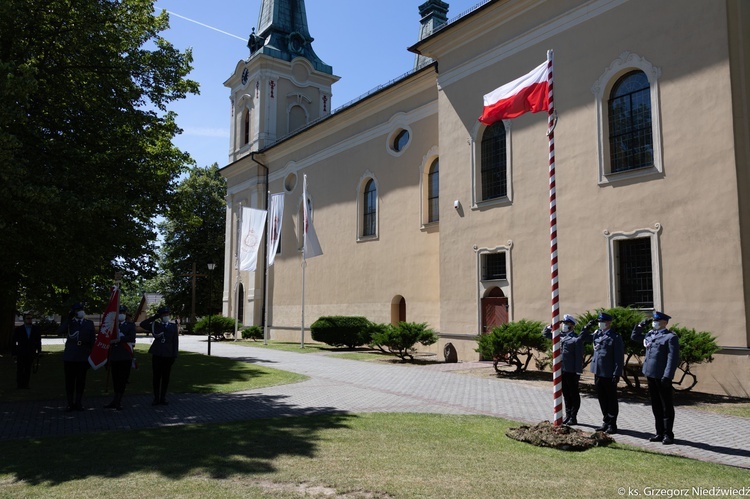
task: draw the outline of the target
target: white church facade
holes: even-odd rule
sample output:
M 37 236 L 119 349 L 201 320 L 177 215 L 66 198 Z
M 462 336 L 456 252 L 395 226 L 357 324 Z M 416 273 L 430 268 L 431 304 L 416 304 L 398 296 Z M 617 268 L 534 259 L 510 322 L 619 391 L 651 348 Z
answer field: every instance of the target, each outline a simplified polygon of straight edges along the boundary
M 750 6 L 740 0 L 568 0 L 564 1 L 490 0 L 449 23 L 446 2 L 430 0 L 421 5 L 422 33 L 413 46 L 415 70 L 335 113 L 331 108 L 337 75 L 312 50 L 303 0 L 263 1 L 256 33 L 249 40 L 250 56 L 240 61 L 226 82 L 232 103 L 230 156 L 222 172 L 228 184 L 223 314 L 233 316 L 241 310 L 243 324 L 263 324 L 267 289 L 268 323 L 271 339 L 299 340 L 302 308 L 301 206 L 307 202 L 324 255 L 308 260 L 305 271 L 305 326 L 323 315 L 362 315 L 375 322 L 425 322 L 441 336 L 431 351 L 440 352 L 447 341 L 457 348 L 460 360 L 477 360 L 475 337 L 498 323 L 523 319 L 550 321 L 550 255 L 547 122 L 545 114 L 529 114 L 488 127 L 479 123 L 483 95 L 543 63 L 548 48 L 555 53 L 555 101 L 559 119 L 555 132 L 560 311 L 576 315 L 596 308 L 631 305 L 647 310 L 663 310 L 682 326 L 714 333 L 721 348 L 713 363 L 697 367 L 699 390 L 741 396 L 750 395 L 750 200 L 744 195 L 750 185 Z M 280 249 L 268 272 L 235 272 L 240 207 L 266 208 L 268 192 L 286 194 Z M 307 200 L 303 200 L 303 174 L 308 176 Z

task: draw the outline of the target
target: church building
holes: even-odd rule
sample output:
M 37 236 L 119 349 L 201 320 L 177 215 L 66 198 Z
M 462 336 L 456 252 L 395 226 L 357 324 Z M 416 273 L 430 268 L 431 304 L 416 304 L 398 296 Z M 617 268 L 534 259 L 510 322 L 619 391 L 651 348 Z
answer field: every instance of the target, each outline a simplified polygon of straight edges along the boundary
M 309 325 L 322 315 L 360 315 L 374 322 L 426 322 L 441 339 L 428 349 L 441 355 L 447 341 L 456 346 L 459 360 L 477 360 L 476 336 L 499 324 L 524 319 L 550 322 L 550 226 L 547 115 L 531 114 L 486 126 L 479 122 L 483 95 L 543 64 L 548 50 L 554 50 L 554 96 L 558 120 L 555 133 L 560 312 L 576 315 L 593 309 L 631 305 L 647 311 L 661 310 L 672 316 L 671 324 L 714 333 L 721 348 L 711 363 L 694 367 L 700 391 L 750 397 L 750 199 L 741 193 L 750 186 L 750 4 L 741 0 L 486 0 L 458 18 L 449 19 L 447 2 L 428 0 L 400 14 L 415 17 L 414 70 L 344 107 L 332 109 L 338 75 L 314 52 L 303 0 L 264 0 L 246 54 L 226 82 L 232 104 L 229 162 L 221 171 L 228 185 L 223 314 L 253 325 L 267 323 L 272 340 L 300 340 L 303 307 L 303 205 L 307 207 L 324 254 L 307 260 L 304 275 L 304 333 L 309 341 Z M 280 246 L 270 271 L 236 272 L 240 208 L 267 208 L 268 193 L 285 193 Z M 307 194 L 303 200 L 303 176 L 307 177 Z M 325 10 L 325 2 L 309 6 Z

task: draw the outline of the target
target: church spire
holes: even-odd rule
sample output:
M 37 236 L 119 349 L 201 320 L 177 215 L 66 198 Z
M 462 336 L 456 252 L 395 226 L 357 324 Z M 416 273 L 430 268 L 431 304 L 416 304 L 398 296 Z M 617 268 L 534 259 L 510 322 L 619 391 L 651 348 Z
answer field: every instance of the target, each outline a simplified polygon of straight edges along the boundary
M 289 62 L 296 57 L 303 57 L 309 61 L 317 71 L 333 75 L 332 67 L 324 63 L 315 53 L 312 48 L 313 39 L 309 33 L 304 0 L 263 0 L 259 14 L 257 35 L 254 29 L 248 41 L 251 59 L 255 54 L 260 53 Z
M 429 0 L 419 6 L 419 13 L 421 18 L 419 39 L 420 41 L 429 36 L 441 26 L 447 22 L 447 13 L 449 8 L 449 4 L 440 0 Z M 418 54 L 415 59 L 414 70 L 431 63 L 432 59 Z

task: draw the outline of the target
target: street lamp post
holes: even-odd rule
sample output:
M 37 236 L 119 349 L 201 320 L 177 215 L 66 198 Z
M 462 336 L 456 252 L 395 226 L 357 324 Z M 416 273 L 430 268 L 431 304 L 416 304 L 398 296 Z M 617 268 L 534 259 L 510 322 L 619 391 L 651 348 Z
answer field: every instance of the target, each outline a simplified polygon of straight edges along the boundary
M 211 354 L 211 340 L 212 332 L 211 325 L 213 286 L 213 271 L 216 265 L 212 262 L 207 264 L 209 272 L 209 303 L 208 310 L 209 314 L 208 329 L 208 356 L 212 355 Z

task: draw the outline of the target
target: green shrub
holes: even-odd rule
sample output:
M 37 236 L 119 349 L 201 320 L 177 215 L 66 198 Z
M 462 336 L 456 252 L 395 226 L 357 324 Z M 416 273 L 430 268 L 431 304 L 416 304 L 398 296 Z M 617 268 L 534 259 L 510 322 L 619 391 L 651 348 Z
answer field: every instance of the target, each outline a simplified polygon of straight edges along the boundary
M 371 345 L 383 351 L 394 354 L 404 361 L 407 357 L 412 361 L 416 343 L 419 343 L 426 346 L 436 343 L 438 339 L 437 335 L 432 329 L 428 328 L 426 323 L 422 323 L 400 322 L 397 326 L 381 324 L 371 328 L 372 336 Z
M 209 334 L 209 321 L 210 323 L 210 334 L 217 338 L 223 338 L 223 334 L 226 332 L 234 332 L 235 324 L 235 319 L 230 317 L 226 317 L 219 315 L 213 315 L 211 316 L 205 316 L 195 323 L 192 331 L 196 334 Z M 243 326 L 239 324 L 237 329 L 241 329 Z
M 347 347 L 351 349 L 370 343 L 370 334 L 372 323 L 364 317 L 358 316 L 324 316 L 315 321 L 310 327 L 312 340 L 327 344 L 336 348 Z
M 40 330 L 40 334 L 43 336 L 56 336 L 60 325 L 56 321 L 46 318 L 38 320 L 37 325 Z
M 498 362 L 504 362 L 515 367 L 515 373 L 525 372 L 534 354 L 534 350 L 542 352 L 546 351 L 551 342 L 541 334 L 544 324 L 538 321 L 530 321 L 523 319 L 517 322 L 511 322 L 493 328 L 491 332 L 477 337 L 478 346 L 476 350 L 484 358 L 493 360 L 495 368 L 499 373 Z M 520 359 L 525 356 L 525 361 Z
M 261 327 L 256 325 L 245 327 L 241 332 L 243 339 L 251 339 L 255 341 L 259 340 L 264 338 L 264 332 Z

